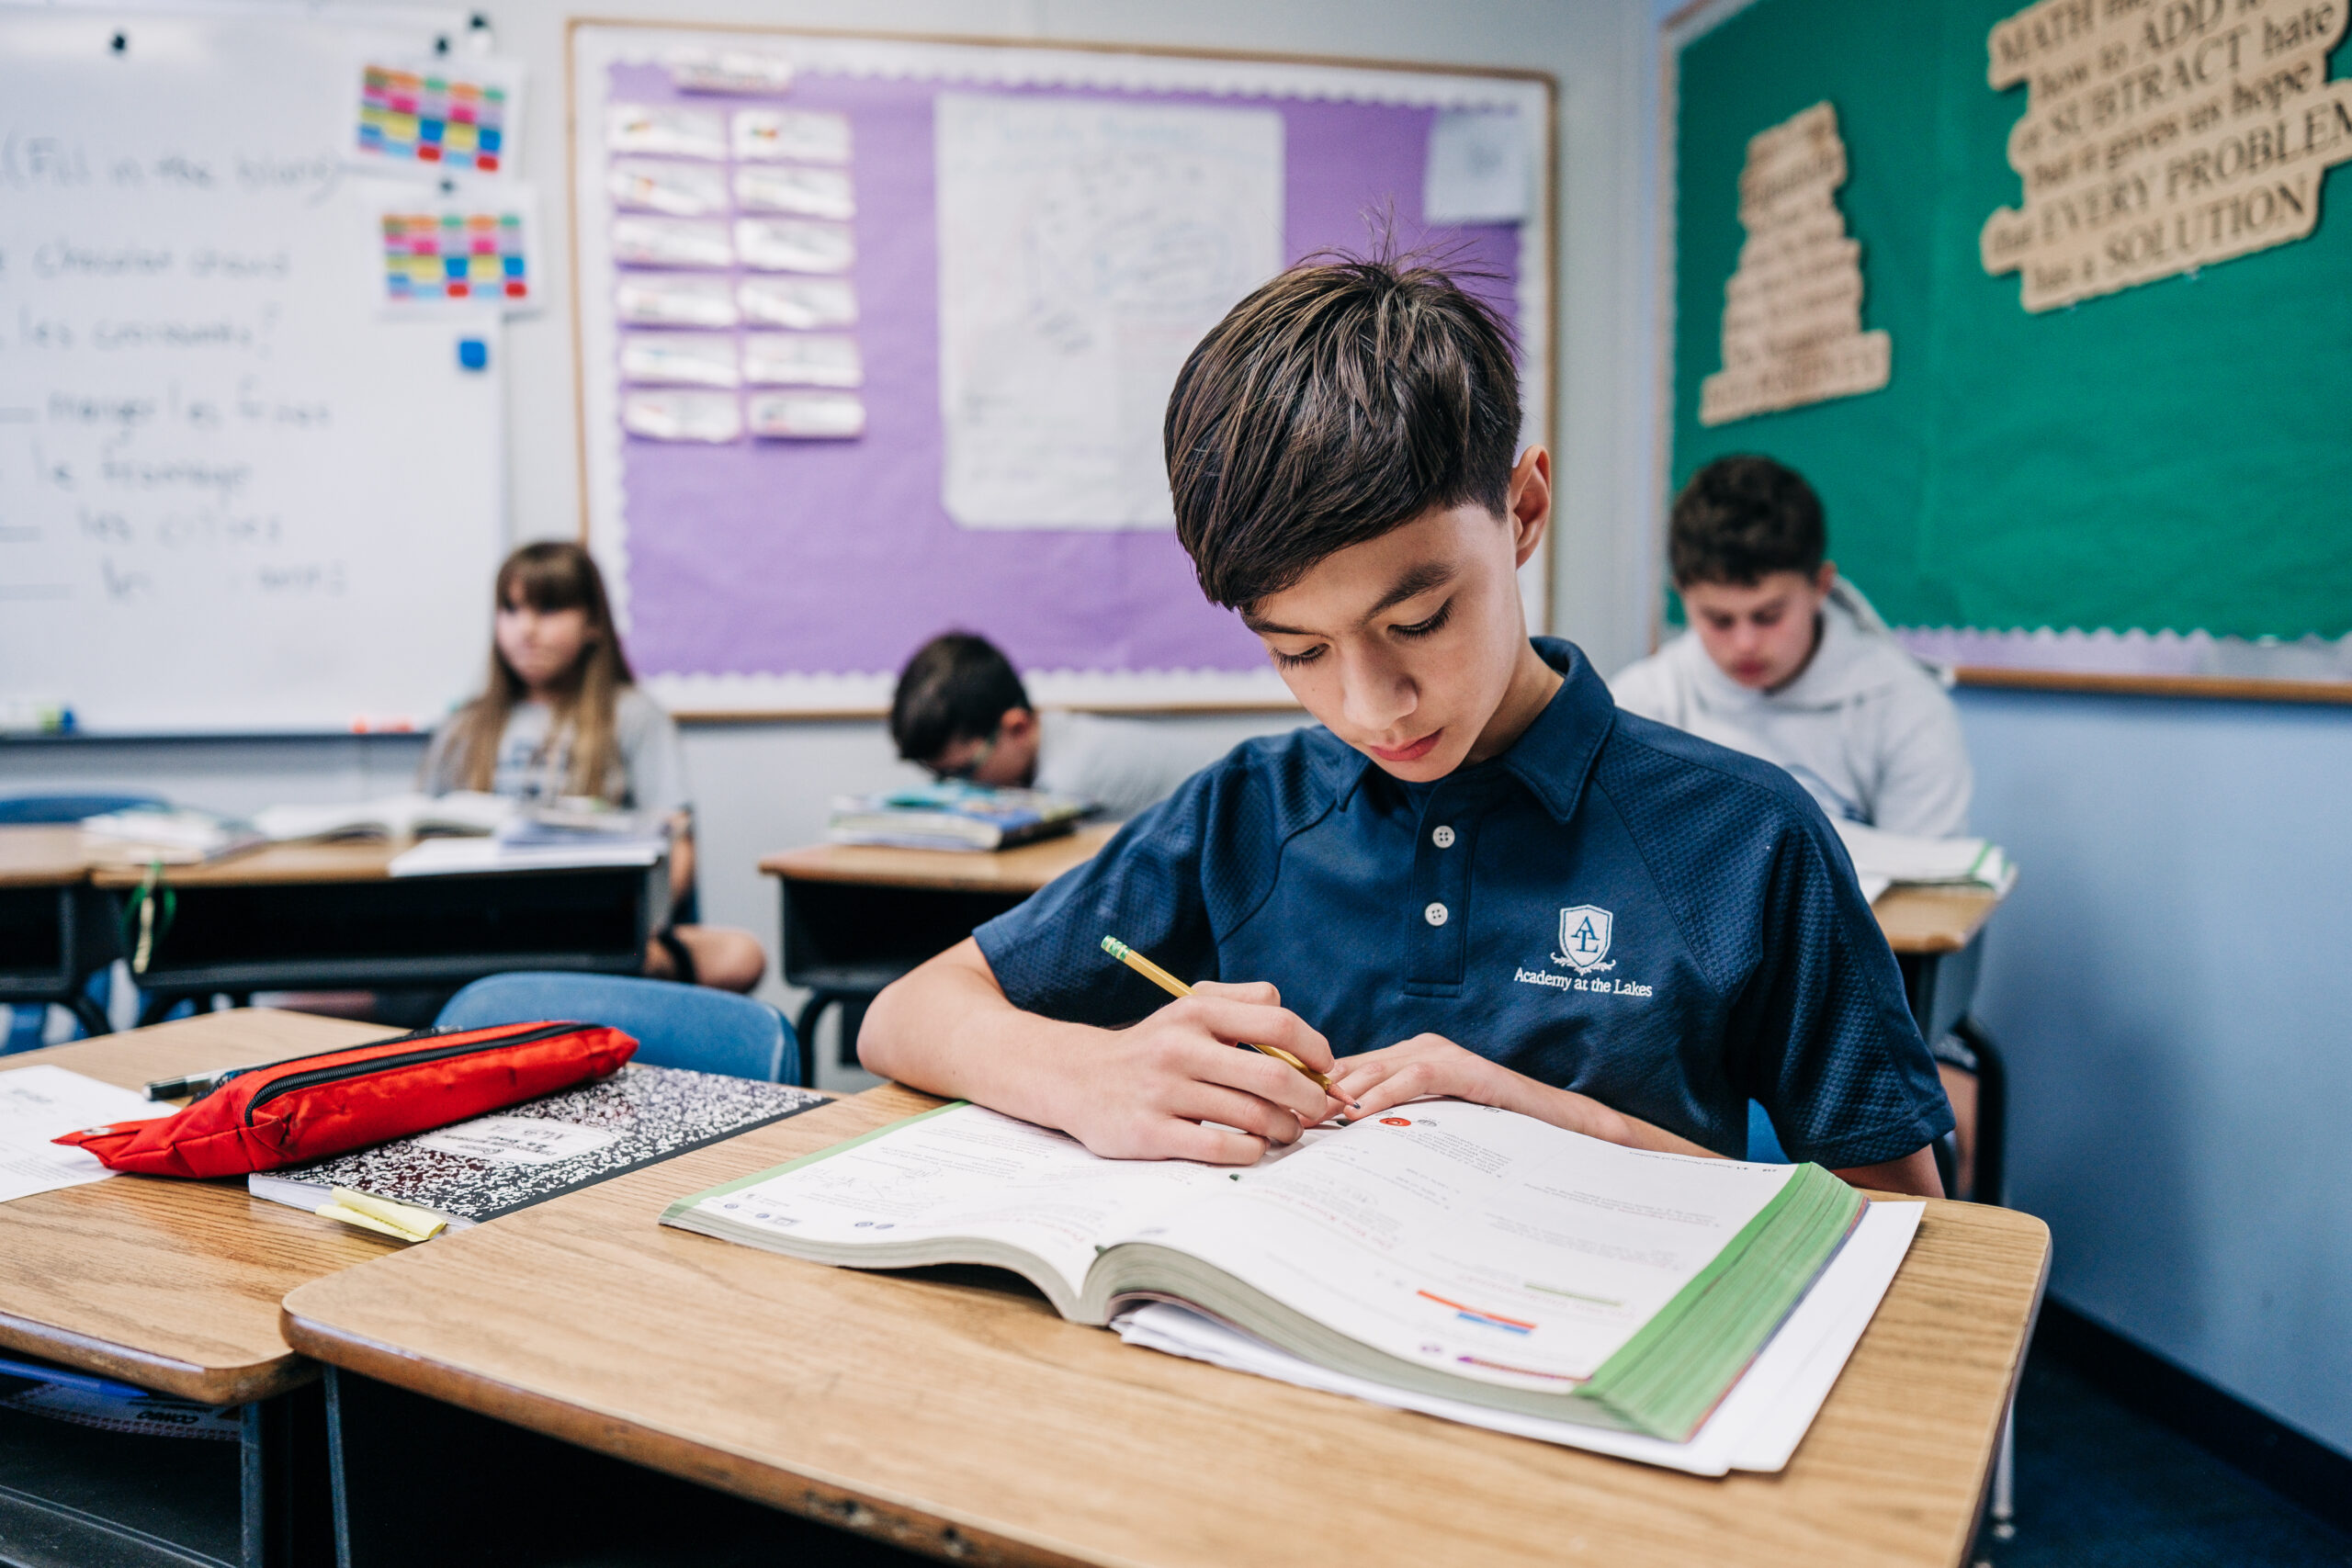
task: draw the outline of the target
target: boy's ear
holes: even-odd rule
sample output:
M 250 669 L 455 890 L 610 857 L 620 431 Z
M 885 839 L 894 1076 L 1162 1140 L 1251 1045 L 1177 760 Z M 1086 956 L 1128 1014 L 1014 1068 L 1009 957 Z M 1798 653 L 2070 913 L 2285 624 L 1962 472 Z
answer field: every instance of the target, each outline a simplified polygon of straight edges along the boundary
M 1001 739 L 1024 739 L 1036 727 L 1037 719 L 1035 710 L 1024 705 L 1007 709 L 1000 720 L 999 732 Z
M 1507 491 L 1506 509 L 1515 535 L 1515 565 L 1525 566 L 1540 547 L 1548 526 L 1552 507 L 1551 465 L 1547 450 L 1540 444 L 1529 446 L 1515 464 Z
M 1825 560 L 1814 575 L 1813 587 L 1817 592 L 1827 594 L 1837 579 L 1837 569 L 1834 561 Z

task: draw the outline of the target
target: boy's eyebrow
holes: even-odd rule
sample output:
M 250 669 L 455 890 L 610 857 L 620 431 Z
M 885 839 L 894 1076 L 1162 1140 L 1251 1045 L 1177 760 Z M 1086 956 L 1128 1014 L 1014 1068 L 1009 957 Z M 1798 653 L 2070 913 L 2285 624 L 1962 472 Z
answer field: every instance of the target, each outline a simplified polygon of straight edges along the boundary
M 1457 570 L 1451 562 L 1423 562 L 1407 570 L 1379 601 L 1366 611 L 1358 624 L 1368 622 L 1383 612 L 1453 581 Z M 1241 617 L 1249 629 L 1257 634 L 1309 637 L 1320 634 L 1264 621 L 1245 610 Z

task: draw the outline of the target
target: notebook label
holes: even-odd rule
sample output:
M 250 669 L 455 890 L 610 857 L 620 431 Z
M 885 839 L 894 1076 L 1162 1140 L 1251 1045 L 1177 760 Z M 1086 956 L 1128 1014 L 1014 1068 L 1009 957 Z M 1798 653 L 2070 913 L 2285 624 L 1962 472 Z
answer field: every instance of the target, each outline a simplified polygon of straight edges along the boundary
M 621 1140 L 620 1132 L 539 1118 L 492 1115 L 448 1126 L 416 1138 L 418 1145 L 442 1153 L 502 1165 L 547 1165 L 600 1151 Z

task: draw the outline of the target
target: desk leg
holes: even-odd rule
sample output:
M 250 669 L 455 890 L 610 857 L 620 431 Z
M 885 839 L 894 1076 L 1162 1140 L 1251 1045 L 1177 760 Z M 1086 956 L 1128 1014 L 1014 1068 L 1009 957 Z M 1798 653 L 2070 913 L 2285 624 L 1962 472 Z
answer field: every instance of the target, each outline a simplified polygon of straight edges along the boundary
M 742 1568 L 788 1562 L 795 1568 L 900 1568 L 922 1560 L 887 1545 L 330 1367 L 326 1374 L 337 1568 L 542 1568 L 592 1560 L 599 1568 Z
M 336 1557 L 330 1502 L 324 1385 L 316 1382 L 281 1395 L 244 1406 L 241 1454 L 242 1539 L 244 1568 L 324 1568 Z

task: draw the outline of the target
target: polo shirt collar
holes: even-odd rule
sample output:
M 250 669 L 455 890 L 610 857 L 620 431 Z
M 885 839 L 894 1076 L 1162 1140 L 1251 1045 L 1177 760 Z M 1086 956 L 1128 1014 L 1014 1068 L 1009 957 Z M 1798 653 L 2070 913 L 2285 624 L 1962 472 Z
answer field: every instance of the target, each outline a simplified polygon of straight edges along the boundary
M 1463 773 L 1498 769 L 1517 777 L 1558 821 L 1565 823 L 1573 816 L 1591 766 L 1614 722 L 1616 707 L 1607 688 L 1580 650 L 1565 639 L 1540 637 L 1530 639 L 1541 658 L 1564 678 L 1563 684 L 1525 732 L 1498 758 Z M 1327 781 L 1334 790 L 1334 807 L 1344 811 L 1365 778 L 1377 767 L 1374 761 L 1325 730 L 1329 744 L 1318 760 Z
M 1562 824 L 1571 818 L 1581 797 L 1587 777 L 1615 720 L 1616 707 L 1609 691 L 1579 649 L 1565 639 L 1540 637 L 1531 639 L 1540 657 L 1564 678 L 1561 687 L 1518 740 L 1498 759 Z

